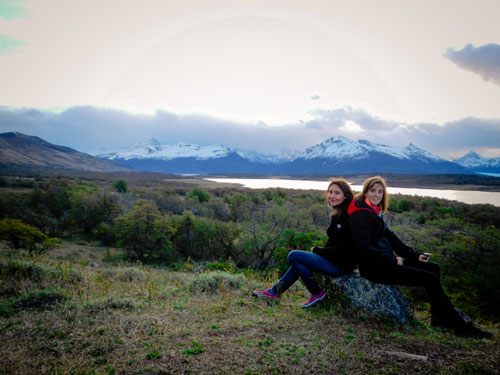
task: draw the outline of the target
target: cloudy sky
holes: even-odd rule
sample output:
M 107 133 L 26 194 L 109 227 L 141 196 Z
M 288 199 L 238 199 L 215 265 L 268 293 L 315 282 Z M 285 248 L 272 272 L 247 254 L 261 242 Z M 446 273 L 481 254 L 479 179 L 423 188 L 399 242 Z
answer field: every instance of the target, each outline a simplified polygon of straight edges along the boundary
M 484 157 L 500 157 L 500 4 L 499 0 L 461 1 L 352 0 L 104 0 L 0 0 L 0 131 L 18 131 L 94 154 L 154 138 L 164 143 L 180 141 L 202 144 L 220 144 L 266 152 L 301 151 L 332 136 L 341 135 L 353 140 L 364 139 L 393 146 L 405 146 L 410 143 L 446 158 L 458 157 L 473 149 Z

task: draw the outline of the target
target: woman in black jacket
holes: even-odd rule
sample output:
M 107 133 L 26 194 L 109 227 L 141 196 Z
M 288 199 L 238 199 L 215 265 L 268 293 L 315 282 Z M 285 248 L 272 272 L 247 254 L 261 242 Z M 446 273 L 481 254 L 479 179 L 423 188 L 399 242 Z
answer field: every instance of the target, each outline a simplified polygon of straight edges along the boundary
M 311 294 L 310 299 L 301 306 L 305 308 L 310 307 L 327 297 L 325 291 L 321 289 L 313 276 L 313 272 L 336 277 L 350 273 L 356 268 L 356 259 L 350 232 L 347 226 L 347 208 L 353 197 L 353 193 L 347 181 L 343 179 L 331 179 L 326 194 L 327 203 L 334 208 L 331 217 L 331 222 L 327 230 L 328 240 L 325 247 L 314 247 L 309 251 L 292 250 L 288 256 L 290 267 L 283 277 L 271 288 L 263 291 L 257 290 L 253 291 L 254 295 L 265 298 L 276 299 L 294 283 L 300 277 Z
M 454 308 L 442 287 L 440 280 L 440 269 L 437 263 L 429 262 L 429 253 L 421 254 L 405 244 L 385 225 L 382 215 L 387 209 L 389 200 L 385 180 L 379 175 L 366 180 L 361 193 L 357 194 L 349 206 L 348 211 L 349 218 L 348 222 L 358 254 L 358 265 L 361 276 L 373 282 L 392 285 L 423 286 L 427 291 L 430 301 L 432 317 L 431 324 L 455 329 L 456 334 L 463 336 L 479 338 L 490 338 L 492 333 L 483 331 L 473 325 L 472 322 L 466 323 Z

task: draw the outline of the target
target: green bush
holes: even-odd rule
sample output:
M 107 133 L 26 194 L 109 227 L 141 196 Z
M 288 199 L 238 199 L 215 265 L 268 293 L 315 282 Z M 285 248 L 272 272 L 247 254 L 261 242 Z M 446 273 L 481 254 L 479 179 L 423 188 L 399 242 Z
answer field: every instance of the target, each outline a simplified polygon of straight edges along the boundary
M 57 243 L 58 239 L 56 238 L 50 238 L 39 230 L 21 222 L 20 220 L 16 219 L 7 218 L 0 221 L 0 240 L 3 240 L 7 242 L 10 248 L 15 249 L 23 248 L 31 252 L 37 252 L 41 253 L 46 250 L 52 247 L 59 246 Z
M 53 307 L 58 304 L 63 303 L 66 299 L 61 290 L 43 289 L 45 290 L 35 290 L 19 296 L 11 298 L 7 301 L 0 302 L 0 316 L 7 317 L 13 315 L 19 311 L 27 309 L 48 309 Z
M 171 240 L 175 229 L 171 226 L 170 221 L 166 216 L 161 214 L 153 202 L 144 200 L 139 200 L 135 204 L 133 209 L 123 216 L 117 219 L 115 223 L 116 235 L 118 244 L 125 249 L 127 256 L 130 260 L 138 260 L 145 262 L 165 261 L 170 260 L 173 256 L 173 248 Z
M 136 310 L 137 306 L 134 300 L 126 298 L 122 298 L 113 296 L 107 298 L 95 301 L 84 305 L 84 310 L 88 312 L 98 312 L 111 309 L 118 310 Z
M 215 293 L 220 290 L 227 289 L 239 289 L 246 280 L 245 276 L 240 274 L 236 275 L 225 272 L 213 272 L 211 273 L 205 273 L 194 277 L 189 286 L 190 291 L 194 293 L 202 292 L 207 293 Z

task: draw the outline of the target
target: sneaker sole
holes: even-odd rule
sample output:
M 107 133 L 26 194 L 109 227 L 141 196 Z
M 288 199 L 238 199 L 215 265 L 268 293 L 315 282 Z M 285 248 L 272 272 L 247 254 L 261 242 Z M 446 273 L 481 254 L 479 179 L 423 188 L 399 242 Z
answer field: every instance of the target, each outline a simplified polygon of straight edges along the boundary
M 303 303 L 302 308 L 308 308 L 313 306 L 322 301 L 326 298 L 326 294 L 322 297 L 317 299 L 309 304 L 304 304 Z

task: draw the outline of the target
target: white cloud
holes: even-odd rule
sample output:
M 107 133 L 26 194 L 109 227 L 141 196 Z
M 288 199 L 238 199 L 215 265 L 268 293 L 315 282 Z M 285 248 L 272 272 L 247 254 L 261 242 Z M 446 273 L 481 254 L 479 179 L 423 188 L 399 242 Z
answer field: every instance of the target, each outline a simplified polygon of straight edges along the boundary
M 475 47 L 470 44 L 466 45 L 463 49 L 459 50 L 449 49 L 445 55 L 445 57 L 452 61 L 463 69 L 468 70 L 481 76 L 486 81 L 490 81 L 500 86 L 500 45 L 492 43 L 478 47 Z
M 367 139 L 373 142 L 400 147 L 413 143 L 419 147 L 445 158 L 460 156 L 470 150 L 482 150 L 485 157 L 497 156 L 500 152 L 500 119 L 484 119 L 471 117 L 443 124 L 427 123 L 406 124 L 374 116 L 362 110 L 353 108 L 338 108 L 330 110 L 318 110 L 311 113 L 315 120 L 279 126 L 229 121 L 202 115 L 179 115 L 164 111 L 159 111 L 151 115 L 132 114 L 117 110 L 92 107 L 73 107 L 59 113 L 55 113 L 36 109 L 20 109 L 0 107 L 0 132 L 16 131 L 39 137 L 53 143 L 70 147 L 88 153 L 97 153 L 116 149 L 141 141 L 146 141 L 153 137 L 164 143 L 172 143 L 181 141 L 203 145 L 223 144 L 227 146 L 277 154 L 284 150 L 302 152 L 308 147 L 319 143 L 332 136 L 341 135 L 351 139 Z

